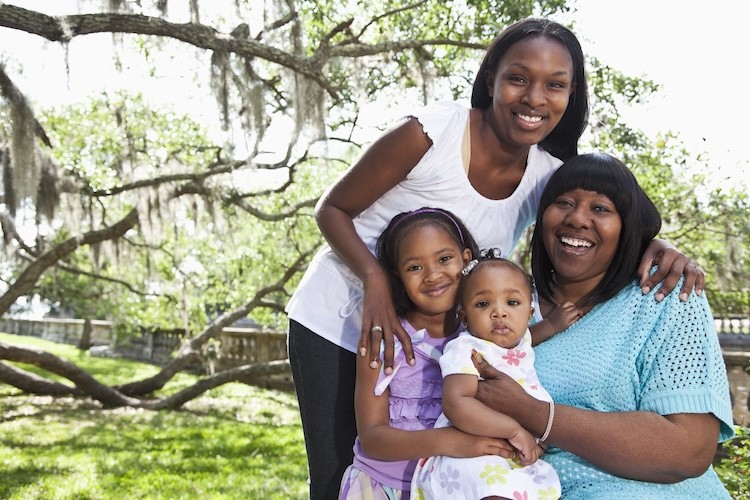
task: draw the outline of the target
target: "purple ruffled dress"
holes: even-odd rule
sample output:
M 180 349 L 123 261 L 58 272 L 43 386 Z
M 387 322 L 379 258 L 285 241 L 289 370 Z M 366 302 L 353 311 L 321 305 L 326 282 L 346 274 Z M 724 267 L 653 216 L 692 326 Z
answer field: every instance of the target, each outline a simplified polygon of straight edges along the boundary
M 411 338 L 414 348 L 416 363 L 413 367 L 407 364 L 400 345 L 396 340 L 396 349 L 393 374 L 387 376 L 381 371 L 375 393 L 382 394 L 385 389 L 389 388 L 389 405 L 390 425 L 395 428 L 412 431 L 432 429 L 436 420 L 441 415 L 442 388 L 443 380 L 438 360 L 446 343 L 456 337 L 459 330 L 449 337 L 441 338 L 431 338 L 425 330 L 415 330 L 407 321 L 402 319 L 402 325 Z M 409 499 L 412 476 L 418 460 L 388 461 L 378 460 L 367 456 L 362 449 L 359 437 L 354 444 L 354 462 L 345 472 L 342 482 L 339 498 L 349 500 L 367 497 L 389 499 L 395 498 Z

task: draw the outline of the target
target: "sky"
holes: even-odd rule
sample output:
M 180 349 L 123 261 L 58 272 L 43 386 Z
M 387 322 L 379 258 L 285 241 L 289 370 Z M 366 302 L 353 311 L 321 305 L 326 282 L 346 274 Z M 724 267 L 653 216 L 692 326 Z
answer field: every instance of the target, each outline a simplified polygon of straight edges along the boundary
M 747 135 L 743 120 L 750 116 L 750 101 L 744 91 L 748 83 L 747 50 L 750 46 L 738 20 L 750 19 L 750 2 L 743 0 L 714 0 L 709 3 L 695 3 L 682 0 L 577 0 L 578 11 L 574 16 L 575 32 L 581 41 L 584 52 L 629 75 L 646 77 L 662 85 L 662 91 L 647 104 L 627 111 L 625 115 L 631 124 L 651 135 L 670 131 L 676 133 L 693 152 L 707 152 L 713 178 L 719 182 L 736 184 L 750 177 L 750 155 L 742 145 Z M 42 39 L 0 28 L 0 58 L 3 46 L 14 47 L 11 52 L 16 53 L 21 46 L 37 54 L 29 59 L 39 64 L 27 66 L 17 83 L 33 102 L 44 104 L 57 99 L 50 92 L 49 77 L 65 74 L 62 51 L 58 44 L 49 44 L 39 53 Z M 90 55 L 82 54 L 76 45 L 80 41 L 109 35 L 92 35 L 72 40 L 69 62 L 71 73 L 70 90 L 65 90 L 64 83 L 57 86 L 67 99 L 108 87 L 105 72 L 83 72 L 77 69 L 88 64 Z M 159 82 L 153 91 L 168 96 L 183 90 L 187 92 L 193 84 L 188 78 Z M 51 5 L 46 0 L 8 1 L 31 9 L 40 8 L 50 12 Z M 75 12 L 74 0 L 57 0 L 54 14 Z M 108 42 L 100 45 L 102 60 L 111 62 Z
M 696 152 L 706 151 L 709 155 L 709 168 L 717 170 L 712 177 L 719 180 L 729 177 L 731 183 L 750 179 L 750 154 L 746 145 L 749 127 L 745 121 L 750 116 L 750 98 L 747 90 L 750 79 L 747 51 L 750 47 L 745 26 L 750 16 L 750 2 L 743 0 L 713 0 L 709 2 L 689 2 L 681 0 L 578 0 L 579 11 L 575 18 L 575 32 L 581 40 L 584 52 L 629 75 L 647 77 L 663 86 L 660 95 L 645 106 L 631 111 L 628 118 L 639 128 L 650 134 L 667 131 L 677 132 L 688 148 Z

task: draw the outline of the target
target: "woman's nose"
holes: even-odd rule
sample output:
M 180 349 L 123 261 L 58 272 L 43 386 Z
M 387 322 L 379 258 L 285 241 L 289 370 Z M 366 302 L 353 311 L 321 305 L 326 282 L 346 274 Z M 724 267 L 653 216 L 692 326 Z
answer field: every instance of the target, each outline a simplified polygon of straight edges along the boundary
M 542 106 L 546 101 L 546 95 L 541 85 L 532 83 L 527 88 L 524 94 L 523 98 L 523 102 L 528 105 L 532 108 L 536 108 Z
M 581 207 L 576 207 L 567 214 L 565 221 L 568 224 L 574 227 L 588 227 L 590 219 L 588 212 Z

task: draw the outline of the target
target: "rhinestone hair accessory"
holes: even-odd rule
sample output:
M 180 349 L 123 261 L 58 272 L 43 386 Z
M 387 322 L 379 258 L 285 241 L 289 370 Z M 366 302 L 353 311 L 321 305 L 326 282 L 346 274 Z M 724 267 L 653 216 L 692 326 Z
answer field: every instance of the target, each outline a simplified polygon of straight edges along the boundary
M 391 231 L 395 230 L 403 222 L 417 215 L 427 213 L 432 213 L 441 215 L 448 219 L 453 224 L 456 229 L 460 239 L 461 245 L 465 247 L 465 241 L 463 233 L 457 221 L 449 214 L 443 210 L 432 208 L 421 208 L 407 213 L 394 224 Z
M 461 270 L 461 274 L 465 277 L 469 275 L 473 269 L 477 266 L 479 262 L 478 259 L 473 259 Z
M 481 250 L 477 259 L 473 259 L 462 269 L 461 274 L 465 277 L 469 275 L 474 268 L 478 265 L 480 261 L 502 259 L 502 251 L 498 248 L 494 247 L 489 249 L 483 249 Z

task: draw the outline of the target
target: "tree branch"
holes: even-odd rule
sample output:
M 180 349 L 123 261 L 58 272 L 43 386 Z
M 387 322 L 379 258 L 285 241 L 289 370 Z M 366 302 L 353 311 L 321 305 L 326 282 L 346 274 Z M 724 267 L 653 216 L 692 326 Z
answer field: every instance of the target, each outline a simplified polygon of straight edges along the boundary
M 349 57 L 353 58 L 379 54 L 387 52 L 397 52 L 405 50 L 412 50 L 436 45 L 461 47 L 479 50 L 487 49 L 485 44 L 447 39 L 432 39 L 428 40 L 398 40 L 373 44 L 353 43 L 332 46 L 327 54 L 331 57 Z
M 169 301 L 174 303 L 178 302 L 177 298 L 169 294 L 157 294 L 144 292 L 135 288 L 132 284 L 120 279 L 112 277 L 104 276 L 100 274 L 87 271 L 63 264 L 57 264 L 56 267 L 63 271 L 73 274 L 85 276 L 90 278 L 115 284 L 123 287 L 135 295 L 143 297 L 164 297 Z
M 287 373 L 291 370 L 288 360 L 273 361 L 260 363 L 254 363 L 225 370 L 203 378 L 194 384 L 167 397 L 149 403 L 148 407 L 151 409 L 173 409 L 181 407 L 182 405 L 209 390 L 227 383 L 257 377 L 276 374 Z
M 270 213 L 263 212 L 245 202 L 245 200 L 233 198 L 228 201 L 234 205 L 258 219 L 265 221 L 279 221 L 294 216 L 303 208 L 314 207 L 317 202 L 317 198 L 302 201 L 294 205 L 288 210 L 284 212 Z
M 76 388 L 46 379 L 33 373 L 5 363 L 0 362 L 0 381 L 17 388 L 27 393 L 40 395 L 63 396 L 75 395 L 78 396 L 83 395 L 83 392 Z
M 282 66 L 309 77 L 327 91 L 334 99 L 338 100 L 338 94 L 322 72 L 322 65 L 311 59 L 299 57 L 252 39 L 236 38 L 205 25 L 190 23 L 172 23 L 156 17 L 133 14 L 99 13 L 71 15 L 55 17 L 11 5 L 0 3 L 0 26 L 16 29 L 45 38 L 51 41 L 66 43 L 78 36 L 103 32 L 151 35 L 172 38 L 200 48 L 222 52 L 229 52 L 248 57 L 256 57 Z
M 279 279 L 274 283 L 257 291 L 253 297 L 243 305 L 221 315 L 214 320 L 198 335 L 183 344 L 174 360 L 167 364 L 160 372 L 149 378 L 123 385 L 117 388 L 124 394 L 136 395 L 152 393 L 160 389 L 179 371 L 197 359 L 202 345 L 211 338 L 215 337 L 225 327 L 244 317 L 256 307 L 264 307 L 270 304 L 272 309 L 276 309 L 275 304 L 264 301 L 265 297 L 273 292 L 284 291 L 284 286 L 299 270 L 302 264 L 306 262 L 316 249 L 311 249 L 300 254 Z
M 122 219 L 113 225 L 103 229 L 88 232 L 81 235 L 72 237 L 55 246 L 40 256 L 20 273 L 16 280 L 0 298 L 0 316 L 4 314 L 19 297 L 30 293 L 40 276 L 49 268 L 55 265 L 59 260 L 73 252 L 81 246 L 119 238 L 138 223 L 138 213 L 134 208 Z
M 116 390 L 102 384 L 93 377 L 73 363 L 62 359 L 48 352 L 30 347 L 18 347 L 0 341 L 0 359 L 30 364 L 37 366 L 61 376 L 73 382 L 77 388 L 107 406 L 140 406 L 138 400 L 125 396 Z

